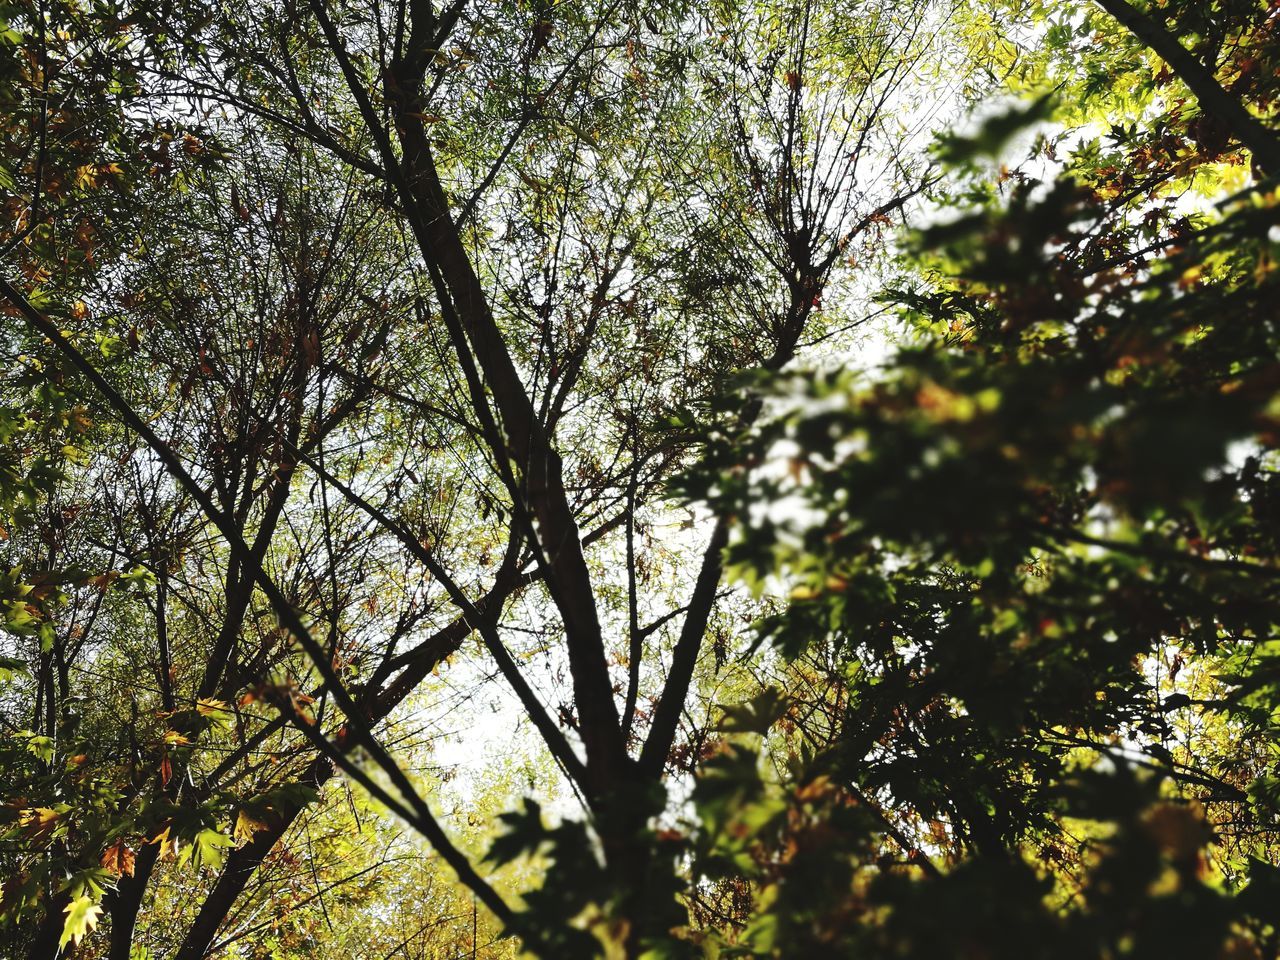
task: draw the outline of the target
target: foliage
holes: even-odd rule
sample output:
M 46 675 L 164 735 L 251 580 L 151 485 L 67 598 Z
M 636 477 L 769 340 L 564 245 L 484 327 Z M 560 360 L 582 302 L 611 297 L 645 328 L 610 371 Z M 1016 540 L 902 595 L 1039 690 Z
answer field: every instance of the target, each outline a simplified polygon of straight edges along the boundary
M 1279 785 L 1272 739 L 1280 682 L 1277 511 L 1280 429 L 1274 10 L 1253 0 L 1061 3 L 1014 0 L 615 2 L 319 0 L 249 4 L 23 1 L 0 6 L 0 719 L 0 953 L 35 958 L 453 956 L 1262 956 L 1276 953 Z M 888 315 L 882 363 L 869 361 L 873 324 Z
M 1270 919 L 1250 890 L 1265 882 L 1276 809 L 1259 782 L 1270 766 L 1235 752 L 1268 723 L 1253 696 L 1277 620 L 1276 547 L 1269 520 L 1276 472 L 1277 330 L 1272 308 L 1277 196 L 1268 181 L 1234 192 L 1222 170 L 1242 162 L 1227 142 L 1204 143 L 1202 121 L 1189 111 L 1161 114 L 1148 89 L 1115 91 L 1113 73 L 1103 85 L 1086 76 L 1061 132 L 1037 138 L 1028 166 L 1069 150 L 1050 180 L 1002 167 L 997 191 L 987 192 L 982 163 L 967 166 L 975 210 L 919 231 L 911 244 L 925 274 L 885 295 L 917 335 L 876 377 L 844 373 L 785 379 L 762 387 L 779 414 L 748 437 L 724 433 L 712 439 L 717 473 L 692 478 L 689 488 L 742 520 L 731 555 L 748 581 L 767 588 L 777 576 L 791 592 L 786 610 L 763 621 L 761 634 L 791 662 L 820 662 L 831 678 L 817 702 L 804 690 L 787 710 L 791 729 L 778 747 L 806 758 L 784 784 L 839 783 L 846 802 L 888 813 L 883 829 L 912 864 L 931 851 L 947 866 L 896 874 L 826 911 L 816 925 L 879 903 L 893 908 L 875 947 L 855 948 L 849 933 L 830 934 L 857 955 L 933 955 L 958 941 L 971 950 L 1113 955 L 1252 950 L 1246 929 L 1270 952 Z M 947 145 L 948 160 L 965 163 L 1039 111 L 1021 109 Z M 1164 912 L 1182 914 L 1205 940 L 1193 949 Z M 1081 905 L 1060 916 L 1045 912 L 1044 897 L 1063 902 L 1071 890 Z M 1077 843 L 1080 820 L 1105 822 L 1110 841 L 1091 830 Z M 796 913 L 756 899 L 778 926 Z M 1187 190 L 1217 202 L 1184 214 Z M 1133 769 L 1136 764 L 1154 777 L 1136 793 Z M 1197 851 L 1214 835 L 1222 842 L 1204 862 Z M 870 864 L 867 853 L 848 848 L 845 862 Z M 1103 137 L 1087 125 L 1101 115 L 1111 124 Z M 1085 777 L 1096 800 L 1071 785 Z

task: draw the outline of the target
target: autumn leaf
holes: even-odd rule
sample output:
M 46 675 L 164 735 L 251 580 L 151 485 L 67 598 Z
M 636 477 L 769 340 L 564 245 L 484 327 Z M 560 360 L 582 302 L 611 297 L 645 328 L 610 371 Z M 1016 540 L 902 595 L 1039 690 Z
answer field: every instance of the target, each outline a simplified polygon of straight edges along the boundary
M 176 859 L 178 852 L 178 840 L 171 835 L 172 826 L 167 825 L 148 842 L 159 845 L 158 859 L 163 859 L 167 857 L 172 857 Z
M 200 716 L 207 718 L 222 729 L 230 729 L 234 721 L 229 705 L 224 701 L 206 698 L 202 698 L 197 701 L 196 709 Z
M 59 811 L 46 807 L 41 807 L 22 811 L 18 817 L 19 826 L 30 839 L 41 839 L 53 835 L 57 829 L 62 815 Z
M 255 832 L 267 829 L 268 825 L 250 814 L 246 810 L 242 809 L 238 812 L 234 828 L 234 834 L 235 838 L 247 841 L 251 841 Z
M 99 862 L 107 871 L 116 876 L 133 876 L 135 860 L 135 851 L 122 841 L 118 841 L 105 849 Z

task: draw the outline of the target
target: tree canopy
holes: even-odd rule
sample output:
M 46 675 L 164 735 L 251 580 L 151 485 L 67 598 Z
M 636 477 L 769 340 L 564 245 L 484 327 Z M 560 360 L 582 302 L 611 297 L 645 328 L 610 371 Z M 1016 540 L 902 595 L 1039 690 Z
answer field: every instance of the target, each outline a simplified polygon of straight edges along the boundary
M 251 0 L 4 0 L 0 29 L 0 954 L 17 959 L 584 958 L 1272 957 L 1280 952 L 1280 101 L 1280 9 L 1266 0 L 676 0 Z

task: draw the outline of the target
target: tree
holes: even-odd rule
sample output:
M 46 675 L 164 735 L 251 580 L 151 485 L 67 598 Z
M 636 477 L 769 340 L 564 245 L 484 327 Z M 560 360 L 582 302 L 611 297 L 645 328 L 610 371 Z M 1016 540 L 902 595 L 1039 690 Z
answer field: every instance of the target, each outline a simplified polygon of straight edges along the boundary
M 938 953 L 948 941 L 1082 951 L 1152 938 L 1170 910 L 1193 911 L 1205 949 L 1267 941 L 1271 811 L 1265 762 L 1232 755 L 1227 738 L 1258 735 L 1274 699 L 1257 655 L 1274 629 L 1274 543 L 1266 532 L 1275 392 L 1268 193 L 1250 188 L 1223 213 L 1180 213 L 1177 191 L 1215 193 L 1272 164 L 1265 18 L 1252 5 L 1170 8 L 1161 22 L 1125 3 L 1047 11 L 1022 4 L 672 4 L 310 3 L 227 8 L 196 4 L 13 7 L 4 48 L 11 114 L 4 147 L 10 253 L 8 361 L 28 371 L 6 388 L 7 670 L 11 881 L 0 906 L 15 951 L 202 956 L 239 949 L 263 927 L 236 906 L 261 903 L 285 956 L 344 949 L 325 889 L 392 877 L 390 853 L 295 846 L 346 815 L 320 796 L 340 771 L 363 806 L 417 830 L 458 882 L 430 916 L 478 949 L 479 914 L 458 928 L 459 888 L 535 955 Z M 581 813 L 549 823 L 535 797 L 506 812 L 489 849 L 444 819 L 445 783 L 416 769 L 415 715 L 445 693 L 433 675 L 452 657 L 501 681 L 552 766 L 541 799 L 575 797 Z M 877 380 L 783 372 L 845 351 L 874 312 L 865 292 L 888 274 L 886 301 L 919 331 Z M 1060 93 L 924 150 L 944 107 L 1056 85 Z M 1063 128 L 1036 148 L 1063 172 L 1054 183 L 986 164 L 1026 122 L 1054 117 Z M 890 272 L 888 232 L 926 202 L 973 206 L 973 215 L 924 231 Z M 1212 824 L 1260 826 L 1204 875 L 1195 796 Z M 669 534 L 672 482 L 713 511 Z M 311 894 L 292 893 L 272 879 L 272 858 L 309 866 Z M 785 604 L 733 590 L 781 576 L 793 588 Z M 1084 891 L 1083 907 L 1051 910 L 1038 887 Z M 1067 839 L 1083 818 L 1116 824 L 1114 838 Z M 194 870 L 200 895 L 179 903 L 165 878 Z M 1232 439 L 1255 444 L 1243 466 L 1227 458 Z M 808 525 L 793 530 L 783 508 L 799 501 Z M 1135 757 L 1169 786 L 1123 771 Z M 387 930 L 392 955 L 419 934 Z M 299 920 L 314 901 L 326 933 Z M 668 794 L 692 789 L 692 814 Z

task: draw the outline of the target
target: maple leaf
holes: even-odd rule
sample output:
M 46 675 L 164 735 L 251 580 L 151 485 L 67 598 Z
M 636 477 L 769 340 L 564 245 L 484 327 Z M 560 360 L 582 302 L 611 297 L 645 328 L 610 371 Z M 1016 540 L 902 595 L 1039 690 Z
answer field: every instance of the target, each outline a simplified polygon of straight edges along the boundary
M 103 911 L 101 906 L 96 903 L 88 896 L 80 896 L 68 904 L 65 911 L 67 915 L 59 945 L 60 950 L 70 942 L 78 945 L 81 939 L 91 930 L 96 927 L 99 918 Z
M 178 858 L 179 865 L 190 862 L 194 869 L 199 870 L 204 866 L 217 871 L 225 859 L 226 850 L 234 846 L 234 840 L 215 830 L 206 828 L 199 831 L 190 845 L 183 849 Z
M 255 832 L 266 829 L 268 824 L 255 817 L 245 810 L 242 809 L 238 812 L 233 833 L 236 838 L 251 841 Z
M 100 863 L 107 871 L 116 876 L 126 875 L 133 876 L 135 860 L 135 851 L 122 841 L 117 841 L 105 850 L 100 859 Z
M 19 815 L 19 827 L 32 839 L 42 839 L 52 835 L 58 827 L 61 816 L 60 812 L 51 808 L 41 807 L 22 811 Z

